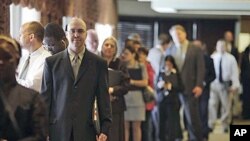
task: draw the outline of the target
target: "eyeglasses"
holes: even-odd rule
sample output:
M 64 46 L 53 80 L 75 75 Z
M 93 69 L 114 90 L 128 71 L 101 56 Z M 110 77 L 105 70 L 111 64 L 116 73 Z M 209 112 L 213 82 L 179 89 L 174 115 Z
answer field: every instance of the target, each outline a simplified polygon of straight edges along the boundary
M 21 33 L 20 35 L 19 33 L 19 38 L 22 36 L 30 35 L 34 33 Z
M 70 28 L 69 33 L 73 34 L 77 33 L 82 34 L 86 31 L 83 29 L 71 29 Z

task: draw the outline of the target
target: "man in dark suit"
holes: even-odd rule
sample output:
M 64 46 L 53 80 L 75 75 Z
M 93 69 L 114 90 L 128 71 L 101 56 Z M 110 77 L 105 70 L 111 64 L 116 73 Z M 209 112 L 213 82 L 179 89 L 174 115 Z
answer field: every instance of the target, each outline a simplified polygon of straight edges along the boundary
M 21 55 L 21 49 L 19 44 L 12 39 L 6 36 L 0 35 L 0 141 L 45 141 L 46 139 L 46 128 L 45 124 L 47 120 L 46 115 L 46 111 L 45 104 L 39 94 L 33 90 L 24 87 L 18 84 L 16 80 L 16 69 L 20 59 Z
M 230 31 L 225 31 L 224 34 L 224 40 L 226 41 L 227 45 L 226 50 L 227 48 L 227 52 L 228 52 L 234 56 L 237 62 L 239 61 L 239 54 L 238 49 L 234 46 L 233 42 L 234 38 L 233 37 L 233 33 Z
M 107 62 L 87 50 L 84 43 L 87 35 L 86 32 L 86 25 L 84 21 L 78 18 L 73 18 L 69 24 L 67 36 L 70 44 L 66 50 L 46 59 L 44 72 L 42 86 L 42 94 L 45 98 L 49 109 L 49 137 L 51 141 L 106 141 L 108 137 L 108 133 L 110 129 L 111 121 L 111 110 L 108 90 L 107 71 Z M 93 122 L 92 111 L 94 104 L 95 96 L 97 99 L 97 103 L 99 111 L 100 125 L 100 134 L 97 136 Z
M 192 45 L 187 39 L 187 35 L 185 30 L 183 26 L 179 25 L 175 25 L 171 27 L 169 31 L 175 45 L 175 50 L 172 50 L 172 53 L 171 53 L 174 57 L 177 65 L 180 72 L 184 87 L 184 91 L 179 95 L 180 99 L 181 102 L 184 109 L 184 116 L 186 121 L 186 125 L 189 135 L 189 140 L 192 141 L 201 141 L 202 139 L 201 126 L 201 121 L 199 115 L 199 102 L 198 97 L 202 94 L 203 84 L 205 72 L 205 67 L 203 55 L 202 50 Z
M 202 94 L 199 98 L 200 117 L 201 119 L 202 125 L 202 129 L 203 141 L 208 140 L 208 135 L 210 130 L 208 126 L 208 106 L 210 90 L 210 84 L 216 77 L 213 60 L 207 53 L 205 44 L 204 44 L 199 40 L 194 40 L 193 43 L 194 46 L 201 48 L 204 54 L 205 66 L 205 78 L 203 84 L 204 84 L 204 88 Z
M 243 89 L 242 98 L 242 116 L 245 119 L 250 119 L 250 45 L 248 45 L 242 55 L 241 67 L 241 71 L 240 76 Z

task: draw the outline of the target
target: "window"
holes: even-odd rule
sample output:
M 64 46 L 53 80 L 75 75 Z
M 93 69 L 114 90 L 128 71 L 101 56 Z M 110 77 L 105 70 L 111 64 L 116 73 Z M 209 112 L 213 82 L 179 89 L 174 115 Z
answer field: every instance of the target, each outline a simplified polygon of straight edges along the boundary
M 27 22 L 32 21 L 39 21 L 40 23 L 41 14 L 40 12 L 33 8 L 31 9 L 26 7 L 24 8 L 19 5 L 10 4 L 10 34 L 12 37 L 17 39 L 19 35 L 19 32 L 21 25 Z
M 153 47 L 154 31 L 154 25 L 149 23 L 142 23 L 128 22 L 124 22 L 122 21 L 118 23 L 118 29 L 117 27 L 118 33 L 118 44 L 120 48 L 120 52 L 122 50 L 124 46 L 124 42 L 131 33 L 137 33 L 141 36 L 142 42 L 143 45 L 148 48 L 152 48 Z

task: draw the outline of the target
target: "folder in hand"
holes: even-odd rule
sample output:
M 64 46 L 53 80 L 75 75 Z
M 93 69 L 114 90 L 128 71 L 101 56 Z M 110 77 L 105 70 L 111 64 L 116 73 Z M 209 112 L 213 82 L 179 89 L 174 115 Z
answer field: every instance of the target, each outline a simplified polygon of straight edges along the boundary
M 101 134 L 100 133 L 101 128 L 100 130 L 100 124 L 99 113 L 97 104 L 97 100 L 95 97 L 95 100 L 93 109 L 92 113 L 93 111 L 92 115 L 93 113 L 93 122 L 96 132 L 97 135 Z
M 114 70 L 109 68 L 108 71 L 108 75 L 109 79 L 108 77 L 109 81 L 108 79 L 109 83 L 109 87 L 115 86 L 120 84 L 122 79 L 122 72 L 120 71 Z

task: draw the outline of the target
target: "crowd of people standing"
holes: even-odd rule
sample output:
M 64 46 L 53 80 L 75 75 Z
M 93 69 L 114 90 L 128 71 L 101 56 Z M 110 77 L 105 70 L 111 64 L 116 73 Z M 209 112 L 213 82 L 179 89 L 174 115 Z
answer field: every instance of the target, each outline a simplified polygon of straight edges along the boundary
M 210 56 L 207 52 L 205 45 L 199 40 L 189 41 L 185 28 L 181 25 L 173 25 L 169 30 L 169 34 L 160 34 L 156 46 L 150 49 L 144 46 L 140 34 L 131 34 L 126 41 L 121 53 L 118 52 L 118 41 L 114 36 L 107 37 L 98 49 L 99 42 L 97 32 L 93 29 L 87 29 L 85 22 L 79 18 L 73 18 L 68 25 L 66 32 L 59 24 L 49 23 L 44 27 L 38 22 L 29 22 L 21 25 L 19 42 L 5 35 L 0 35 L 0 116 L 0 140 L 20 140 L 83 141 L 181 141 L 183 137 L 183 130 L 187 130 L 189 141 L 207 141 L 210 133 L 213 129 L 217 119 L 219 103 L 221 103 L 220 114 L 224 132 L 228 132 L 229 126 L 232 121 L 232 115 L 231 108 L 234 95 L 239 91 L 241 81 L 243 88 L 243 118 L 250 119 L 249 102 L 249 63 L 250 57 L 249 46 L 244 52 L 240 62 L 238 52 L 232 43 L 232 35 L 231 31 L 226 31 L 224 39 L 218 40 L 215 52 Z M 150 101 L 145 101 L 144 94 L 147 87 L 153 90 L 154 99 Z M 111 85 L 112 78 L 110 73 L 116 73 L 120 75 L 116 83 Z M 92 120 L 97 117 L 93 111 L 97 105 L 99 127 Z M 241 74 L 238 70 L 239 61 L 241 65 Z M 184 127 L 180 124 L 183 119 Z

